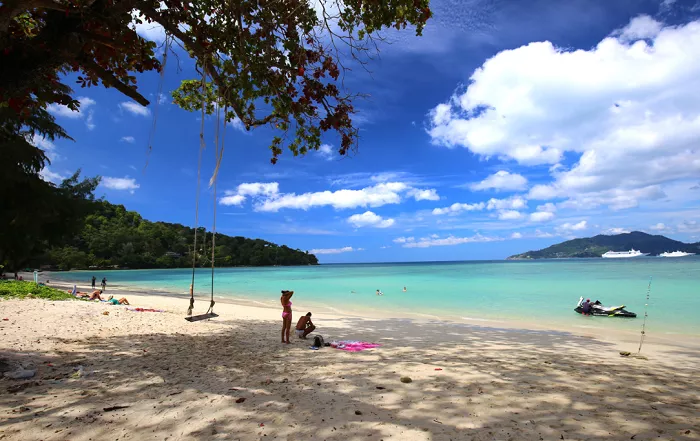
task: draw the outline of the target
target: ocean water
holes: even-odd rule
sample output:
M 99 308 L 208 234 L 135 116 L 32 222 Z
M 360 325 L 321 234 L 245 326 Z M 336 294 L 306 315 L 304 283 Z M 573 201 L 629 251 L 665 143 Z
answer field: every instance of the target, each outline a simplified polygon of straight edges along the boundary
M 682 258 L 582 259 L 524 261 L 483 261 L 328 265 L 308 267 L 217 268 L 215 278 L 215 296 L 248 300 L 279 307 L 280 289 L 295 290 L 293 301 L 296 314 L 311 310 L 407 317 L 442 317 L 456 320 L 483 321 L 486 326 L 491 321 L 516 320 L 553 326 L 634 331 L 641 328 L 645 307 L 648 284 L 652 279 L 647 326 L 649 333 L 700 335 L 700 256 Z M 187 294 L 191 277 L 191 269 L 160 270 L 78 271 L 51 274 L 56 279 L 88 281 L 91 276 L 107 277 L 107 283 Z M 626 305 L 626 309 L 639 314 L 637 319 L 584 317 L 572 312 L 580 296 L 600 301 L 605 305 Z M 208 295 L 211 284 L 211 270 L 198 269 L 195 286 L 197 294 Z M 377 288 L 383 292 L 383 296 L 376 296 Z

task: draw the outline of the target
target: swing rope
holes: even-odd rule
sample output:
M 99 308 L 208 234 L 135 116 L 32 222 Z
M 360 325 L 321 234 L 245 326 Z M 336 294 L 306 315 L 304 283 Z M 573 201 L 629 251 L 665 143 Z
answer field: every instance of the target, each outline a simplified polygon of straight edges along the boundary
M 224 124 L 224 129 L 220 137 L 220 127 L 221 123 L 220 114 L 220 103 L 218 104 L 216 116 L 217 120 L 215 138 L 215 152 L 216 164 L 214 172 L 209 183 L 211 188 L 213 186 L 213 215 L 212 236 L 211 259 L 211 292 L 210 305 L 207 314 L 214 313 L 213 309 L 215 304 L 214 297 L 215 254 L 216 220 L 217 196 L 217 178 L 222 159 L 224 147 L 225 127 L 225 121 Z M 227 108 L 224 112 L 224 119 L 225 117 Z
M 168 56 L 168 52 L 170 48 L 170 39 L 167 35 L 164 44 L 164 51 L 161 66 L 158 89 L 158 93 L 154 107 L 154 114 L 151 128 L 148 139 L 148 148 L 146 156 L 146 162 L 143 169 L 144 174 L 149 163 L 150 155 L 152 151 L 153 138 L 154 138 L 156 131 L 156 127 L 158 116 L 158 112 L 160 105 L 160 101 L 164 84 L 164 79 Z
M 194 306 L 194 290 L 196 263 L 197 251 L 197 241 L 198 219 L 200 194 L 201 178 L 202 153 L 205 148 L 204 132 L 205 110 L 206 84 L 206 69 L 203 69 L 201 84 L 202 88 L 201 122 L 200 133 L 200 145 L 198 159 L 198 169 L 197 174 L 196 197 L 195 226 L 194 237 L 193 254 L 192 275 L 190 289 L 190 303 L 186 314 L 191 317 Z
M 646 297 L 644 317 L 639 346 L 637 354 L 640 354 L 646 334 L 645 329 L 647 319 L 648 315 L 648 311 L 647 313 L 649 302 L 652 279 L 650 276 Z

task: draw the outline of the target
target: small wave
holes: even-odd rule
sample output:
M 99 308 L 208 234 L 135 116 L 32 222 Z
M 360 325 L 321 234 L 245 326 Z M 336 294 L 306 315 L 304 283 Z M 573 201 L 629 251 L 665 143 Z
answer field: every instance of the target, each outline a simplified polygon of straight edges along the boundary
M 461 319 L 471 321 L 475 321 L 492 322 L 497 320 L 495 320 L 486 319 L 480 318 L 464 317 L 460 317 Z

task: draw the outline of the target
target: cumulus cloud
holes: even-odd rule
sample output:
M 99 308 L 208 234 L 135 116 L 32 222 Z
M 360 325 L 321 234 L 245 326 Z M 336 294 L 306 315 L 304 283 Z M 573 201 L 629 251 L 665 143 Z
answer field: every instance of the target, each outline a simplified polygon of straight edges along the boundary
M 136 189 L 141 188 L 134 178 L 130 178 L 127 176 L 123 178 L 113 177 L 103 177 L 101 181 L 101 185 L 105 187 L 110 189 L 123 191 L 124 190 L 128 191 L 133 194 Z
M 429 132 L 433 143 L 450 147 L 463 147 L 482 157 L 495 157 L 525 165 L 560 164 L 566 151 L 578 160 L 572 165 L 551 167 L 552 182 L 533 186 L 527 197 L 538 200 L 563 199 L 570 201 L 570 208 L 605 206 L 619 210 L 637 206 L 641 202 L 664 198 L 664 185 L 676 180 L 697 177 L 700 173 L 700 64 L 693 61 L 700 58 L 700 20 L 679 26 L 666 26 L 647 16 L 640 16 L 590 49 L 571 50 L 554 46 L 551 42 L 535 42 L 496 54 L 470 75 L 468 87 L 459 89 L 447 102 L 437 105 L 430 114 Z
M 134 115 L 141 116 L 149 116 L 151 113 L 149 108 L 145 107 L 140 104 L 133 101 L 129 101 L 127 102 L 123 102 L 119 104 L 120 109 L 124 110 Z
M 393 240 L 394 244 L 395 243 L 401 244 L 414 242 L 416 238 L 412 237 L 399 237 Z
M 333 191 L 310 192 L 301 194 L 292 193 L 282 194 L 276 194 L 261 201 L 255 207 L 255 211 L 270 212 L 276 212 L 283 208 L 307 210 L 316 207 L 330 206 L 336 209 L 348 209 L 360 207 L 379 207 L 390 204 L 398 204 L 406 197 L 420 198 L 427 195 L 415 193 L 414 190 L 418 190 L 403 182 L 381 182 L 371 186 L 359 189 L 344 189 Z
M 603 231 L 602 230 L 602 234 L 607 235 L 615 235 L 619 234 L 628 233 L 631 231 L 629 230 L 624 228 L 618 227 L 612 227 L 614 228 L 609 228 Z
M 51 162 L 59 158 L 59 155 L 57 154 L 55 145 L 48 139 L 44 137 L 37 134 L 35 134 L 30 138 L 27 137 L 27 139 L 30 143 L 44 151 L 45 154 Z
M 413 198 L 417 201 L 425 200 L 436 201 L 440 199 L 436 189 L 412 189 L 407 192 L 408 196 Z
M 523 235 L 522 234 L 518 232 L 513 232 L 511 236 L 512 239 L 519 239 L 523 237 Z
M 527 185 L 527 179 L 521 175 L 516 173 L 510 173 L 506 171 L 499 171 L 484 179 L 483 181 L 476 183 L 470 185 L 470 188 L 475 191 L 492 189 L 497 191 L 502 190 L 512 191 L 525 189 Z
M 570 223 L 565 223 L 556 227 L 560 230 L 565 231 L 578 231 L 585 230 L 587 227 L 587 221 L 583 220 L 579 222 L 574 224 Z
M 650 227 L 651 230 L 658 231 L 662 231 L 667 229 L 668 227 L 663 223 L 658 223 Z
M 335 152 L 332 146 L 327 144 L 322 144 L 316 152 L 317 155 L 324 159 L 329 161 L 334 159 L 335 153 Z
M 77 99 L 80 104 L 79 111 L 74 111 L 65 105 L 52 103 L 47 106 L 47 110 L 54 115 L 59 117 L 63 117 L 73 119 L 81 119 L 85 117 L 88 109 L 96 104 L 96 101 L 88 97 L 78 97 Z
M 245 183 L 239 184 L 235 190 L 226 190 L 223 197 L 218 200 L 221 205 L 232 206 L 240 206 L 246 201 L 247 197 L 273 197 L 279 193 L 279 183 L 275 182 L 270 182 L 264 183 L 257 182 L 253 183 Z
M 514 210 L 501 210 L 498 214 L 498 219 L 503 220 L 515 220 L 519 219 L 523 216 L 521 212 Z
M 523 209 L 527 207 L 527 201 L 523 197 L 519 196 L 514 196 L 509 198 L 503 199 L 499 199 L 491 198 L 487 203 L 487 210 L 518 210 Z
M 135 138 L 132 136 L 125 136 L 121 138 L 121 141 L 129 143 L 133 143 L 135 142 Z
M 366 211 L 365 213 L 353 215 L 348 218 L 348 222 L 358 228 L 364 227 L 387 228 L 395 224 L 395 220 L 389 218 L 385 219 L 371 211 Z
M 59 184 L 69 176 L 52 171 L 49 167 L 44 167 L 39 174 L 41 178 L 45 181 L 54 183 L 55 184 Z
M 48 111 L 55 116 L 73 119 L 85 119 L 85 123 L 88 130 L 92 130 L 95 128 L 94 119 L 94 112 L 91 108 L 96 104 L 96 101 L 88 97 L 79 97 L 76 99 L 80 102 L 79 111 L 74 111 L 65 105 L 53 103 L 47 106 Z
M 315 249 L 309 250 L 309 253 L 321 255 L 322 254 L 337 254 L 356 251 L 363 251 L 363 248 L 354 248 L 349 246 L 347 247 L 338 248 L 324 249 Z
M 545 222 L 550 220 L 554 218 L 554 213 L 547 211 L 536 211 L 538 212 L 534 212 L 529 215 L 529 219 L 534 222 Z
M 448 207 L 442 208 L 437 208 L 433 209 L 432 214 L 436 215 L 451 214 L 457 214 L 464 211 L 478 211 L 483 210 L 486 206 L 486 204 L 482 202 L 478 203 L 471 204 L 463 203 L 455 203 Z
M 447 246 L 458 245 L 467 243 L 486 242 L 490 242 L 504 240 L 496 237 L 488 237 L 478 234 L 468 237 L 458 237 L 451 235 L 445 238 L 433 237 L 433 236 L 422 238 L 417 241 L 407 241 L 401 245 L 406 248 L 425 248 L 437 246 Z

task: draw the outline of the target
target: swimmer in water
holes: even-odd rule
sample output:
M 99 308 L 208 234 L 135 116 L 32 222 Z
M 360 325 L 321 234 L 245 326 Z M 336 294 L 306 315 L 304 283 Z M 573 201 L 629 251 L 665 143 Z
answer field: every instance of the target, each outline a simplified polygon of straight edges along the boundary
M 407 292 L 407 289 L 404 285 L 403 290 L 403 292 Z
M 376 295 L 381 296 L 383 295 L 383 292 L 382 292 L 378 289 L 377 288 Z

